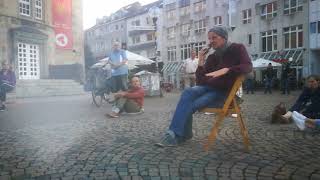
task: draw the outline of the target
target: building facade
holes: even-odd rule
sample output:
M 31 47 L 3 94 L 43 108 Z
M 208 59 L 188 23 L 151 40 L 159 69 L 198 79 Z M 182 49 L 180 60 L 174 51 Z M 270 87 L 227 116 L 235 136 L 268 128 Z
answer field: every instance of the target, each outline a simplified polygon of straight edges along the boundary
M 308 68 L 309 60 L 309 43 L 308 38 L 309 27 L 307 19 L 309 6 L 307 1 L 297 0 L 246 0 L 248 1 L 236 0 L 236 8 L 232 17 L 232 24 L 235 28 L 232 34 L 232 40 L 245 44 L 249 53 L 252 55 L 253 59 L 262 58 L 282 63 L 285 62 L 290 62 L 291 67 L 295 69 L 294 74 L 297 79 L 298 80 L 310 73 Z
M 311 73 L 316 71 L 319 57 L 319 41 L 315 42 L 318 36 L 319 31 L 314 30 L 311 39 L 313 40 L 312 44 L 315 49 L 311 51 L 309 59 L 309 22 L 307 17 L 309 16 L 309 2 L 301 0 L 206 0 L 165 0 L 163 8 L 164 19 L 163 30 L 163 35 L 162 57 L 165 64 L 162 70 L 166 81 L 170 81 L 179 87 L 182 74 L 182 61 L 190 56 L 190 51 L 192 47 L 197 51 L 206 45 L 208 29 L 213 26 L 226 26 L 229 31 L 229 37 L 230 41 L 243 43 L 246 47 L 253 60 L 258 58 L 262 58 L 279 62 L 291 62 L 291 67 L 295 69 L 294 74 L 297 80 Z M 319 18 L 319 1 L 312 0 L 310 6 L 311 26 L 315 28 L 318 24 Z
M 191 49 L 193 49 L 197 52 L 207 45 L 207 32 L 210 27 L 223 25 L 228 27 L 229 23 L 228 6 L 228 1 L 220 0 L 165 0 L 163 6 L 163 25 L 162 29 L 163 33 L 162 40 L 162 61 L 164 62 L 164 66 L 162 70 L 164 77 L 164 81 L 173 83 L 176 87 L 180 88 L 180 84 L 183 74 L 183 69 L 182 69 L 184 60 L 190 57 L 191 53 Z
M 161 14 L 158 14 L 158 17 L 154 18 L 150 16 L 150 11 L 149 13 L 150 8 L 156 7 L 160 9 L 162 1 L 157 1 L 153 3 L 151 3 L 141 7 L 139 11 L 131 17 L 128 17 L 127 21 L 128 33 L 127 31 L 128 41 L 128 50 L 129 50 L 135 53 L 154 60 L 156 57 L 156 53 L 157 49 L 156 48 L 161 46 L 161 39 L 156 39 L 156 35 L 161 38 L 161 33 L 160 28 L 158 31 L 158 27 L 161 26 Z M 161 11 L 158 12 L 161 13 Z M 157 35 L 156 33 L 157 30 Z
M 310 74 L 320 74 L 320 0 L 310 0 L 309 11 L 310 35 L 309 37 L 310 41 L 310 61 L 309 66 Z
M 141 7 L 140 3 L 137 2 L 132 4 L 125 6 L 109 16 L 104 17 L 96 20 L 96 25 L 90 28 L 85 31 L 85 41 L 86 45 L 92 53 L 93 57 L 97 60 L 105 58 L 112 50 L 112 44 L 116 41 L 122 43 L 123 46 L 126 46 L 128 41 L 127 32 L 127 17 L 131 15 L 137 11 Z
M 81 80 L 82 76 L 84 60 L 83 46 L 82 1 L 76 1 L 68 0 L 64 1 L 46 0 L 0 0 L 0 61 L 8 61 L 12 66 L 16 73 L 18 79 L 37 79 L 60 78 Z M 63 18 L 60 17 L 64 14 Z

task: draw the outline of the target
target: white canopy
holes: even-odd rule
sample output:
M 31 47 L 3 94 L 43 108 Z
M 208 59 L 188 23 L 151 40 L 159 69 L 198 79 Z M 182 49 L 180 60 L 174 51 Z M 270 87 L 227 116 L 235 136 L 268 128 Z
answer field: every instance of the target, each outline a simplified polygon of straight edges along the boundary
M 127 50 L 126 49 L 126 54 L 128 59 L 128 63 L 129 69 L 133 69 L 137 68 L 137 65 L 145 65 L 154 63 L 154 61 L 150 59 L 134 53 Z M 102 62 L 107 63 L 107 62 L 109 59 L 109 57 L 107 57 L 98 61 L 102 63 L 104 63 Z
M 154 61 L 150 59 L 134 53 L 127 50 L 126 51 L 126 52 L 129 64 L 136 65 L 134 66 L 139 65 L 145 65 L 154 63 Z
M 145 70 L 143 70 L 139 72 L 134 75 L 139 76 L 146 74 L 150 74 L 152 73 Z
M 99 60 L 99 62 L 94 64 L 92 67 L 93 68 L 97 67 L 106 66 L 107 63 L 108 65 L 108 61 L 109 59 L 107 56 L 106 58 Z M 128 63 L 128 68 L 131 70 L 137 68 L 139 68 L 131 63 Z M 109 66 L 108 68 L 110 68 Z
M 281 64 L 273 61 L 268 60 L 261 58 L 258 59 L 253 61 L 252 60 L 253 68 L 264 68 L 268 67 L 268 64 L 271 63 L 273 67 L 277 67 L 281 66 Z

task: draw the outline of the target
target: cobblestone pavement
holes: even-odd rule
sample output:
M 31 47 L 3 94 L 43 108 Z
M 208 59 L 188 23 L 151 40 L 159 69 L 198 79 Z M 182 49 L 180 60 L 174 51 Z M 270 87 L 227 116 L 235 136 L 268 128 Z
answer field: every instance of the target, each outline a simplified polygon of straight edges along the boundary
M 96 108 L 91 103 L 90 96 L 68 97 L 57 97 L 53 98 L 17 100 L 8 104 L 8 110 L 0 113 L 0 180 L 7 179 L 130 179 L 134 180 L 145 179 L 157 180 L 164 179 L 267 179 L 320 179 L 320 146 L 319 135 L 309 132 L 300 132 L 292 125 L 271 125 L 267 117 L 278 102 L 282 101 L 288 104 L 292 103 L 299 92 L 294 92 L 289 96 L 283 96 L 276 92 L 272 95 L 263 95 L 260 91 L 254 95 L 245 95 L 242 107 L 247 125 L 252 146 L 250 152 L 245 152 L 243 146 L 237 122 L 232 118 L 227 118 L 221 129 L 215 147 L 208 152 L 203 151 L 202 144 L 212 125 L 213 115 L 205 115 L 200 113 L 194 114 L 194 139 L 178 147 L 170 148 L 157 148 L 153 144 L 159 140 L 168 125 L 179 96 L 177 93 L 166 94 L 164 98 L 153 97 L 145 99 L 145 113 L 141 115 L 125 115 L 117 119 L 106 119 L 103 114 L 110 109 L 110 105 L 106 105 L 102 108 Z

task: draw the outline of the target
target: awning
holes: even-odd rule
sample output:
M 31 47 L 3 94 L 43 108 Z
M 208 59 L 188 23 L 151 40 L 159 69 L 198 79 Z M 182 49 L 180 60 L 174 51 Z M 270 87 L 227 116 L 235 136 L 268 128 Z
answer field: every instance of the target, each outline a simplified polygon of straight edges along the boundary
M 303 64 L 303 57 L 304 49 L 292 49 L 290 50 L 284 50 L 284 51 L 280 53 L 279 51 L 273 52 L 267 52 L 260 54 L 260 58 L 261 58 L 274 61 L 279 63 L 288 62 L 290 59 L 291 61 L 291 65 L 296 66 L 302 66 Z
M 179 61 L 181 62 L 169 62 L 165 63 L 161 71 L 163 72 L 170 73 L 176 73 L 181 72 L 181 71 L 183 67 L 183 62 Z

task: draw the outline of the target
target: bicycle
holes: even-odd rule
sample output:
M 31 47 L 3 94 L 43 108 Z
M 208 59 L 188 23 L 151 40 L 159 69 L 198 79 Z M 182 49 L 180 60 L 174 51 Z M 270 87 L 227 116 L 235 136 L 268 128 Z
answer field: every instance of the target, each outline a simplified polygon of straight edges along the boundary
M 97 107 L 101 107 L 101 105 L 105 102 L 106 102 L 110 103 L 112 99 L 111 95 L 112 93 L 111 88 L 112 90 L 111 81 L 111 68 L 109 64 L 107 63 L 103 63 L 99 62 L 101 63 L 97 63 L 90 67 L 89 80 L 90 83 L 92 84 L 91 89 L 91 94 L 93 102 Z

